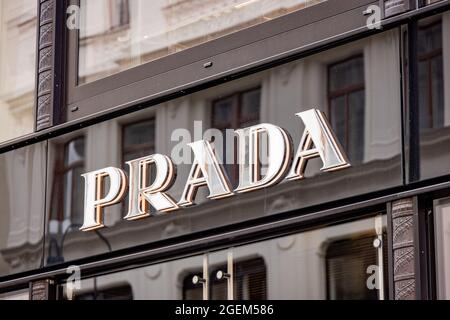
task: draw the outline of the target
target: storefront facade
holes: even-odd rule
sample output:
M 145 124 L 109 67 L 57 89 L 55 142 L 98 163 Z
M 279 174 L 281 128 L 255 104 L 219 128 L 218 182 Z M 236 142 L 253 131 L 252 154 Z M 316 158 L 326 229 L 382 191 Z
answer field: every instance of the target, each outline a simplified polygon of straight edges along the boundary
M 226 0 L 97 1 L 5 0 L 0 5 L 0 116 L 0 299 L 74 300 L 147 299 L 190 300 L 227 299 L 234 300 L 299 299 L 450 299 L 449 231 L 450 167 L 447 154 L 450 136 L 450 1 L 288 0 Z M 217 163 L 203 165 L 193 144 L 201 141 Z M 92 222 L 88 223 L 90 189 L 94 200 Z M 165 179 L 154 193 L 148 190 L 158 178 Z M 241 165 L 253 157 L 257 159 L 255 167 Z M 88 174 L 97 172 L 90 187 Z M 110 172 L 118 173 L 118 182 Z

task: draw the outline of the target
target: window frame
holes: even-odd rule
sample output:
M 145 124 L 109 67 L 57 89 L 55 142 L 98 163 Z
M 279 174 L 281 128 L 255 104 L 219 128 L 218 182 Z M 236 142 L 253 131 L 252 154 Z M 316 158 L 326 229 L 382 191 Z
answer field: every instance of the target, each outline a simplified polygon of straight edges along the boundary
M 365 75 L 363 75 L 363 83 L 354 84 L 351 86 L 346 86 L 345 88 L 332 91 L 331 88 L 331 81 L 330 72 L 332 68 L 341 64 L 344 64 L 353 60 L 359 59 L 363 59 L 363 69 L 364 73 L 365 64 L 364 53 L 361 53 L 356 54 L 352 55 L 344 59 L 336 61 L 332 63 L 327 65 L 327 90 L 328 116 L 331 124 L 333 122 L 332 115 L 332 101 L 337 98 L 344 97 L 345 99 L 345 141 L 341 141 L 341 144 L 346 146 L 345 147 L 347 154 L 349 154 L 349 140 L 350 124 L 350 120 L 349 113 L 350 115 L 349 96 L 353 93 L 355 93 L 363 90 L 365 95 L 366 91 L 366 86 Z
M 432 129 L 436 128 L 434 121 L 434 112 L 435 114 L 433 95 L 433 86 L 434 82 L 432 68 L 432 64 L 433 60 L 440 57 L 444 60 L 443 51 L 443 42 L 441 42 L 440 48 L 429 51 L 423 54 L 417 53 L 417 64 L 419 65 L 424 62 L 426 63 L 427 67 L 427 90 L 425 93 L 427 96 L 427 112 L 429 116 L 429 121 L 427 125 L 426 129 Z M 442 30 L 442 17 L 439 19 L 423 25 L 418 25 L 418 33 L 424 30 L 431 29 L 440 24 Z M 419 130 L 421 130 L 421 125 L 419 125 Z
M 58 193 L 56 200 L 57 205 L 59 208 L 63 208 L 65 204 L 65 177 L 67 173 L 78 168 L 85 168 L 86 162 L 86 156 L 84 155 L 83 159 L 75 162 L 69 165 L 66 165 L 66 151 L 70 144 L 74 142 L 79 140 L 83 140 L 85 150 L 84 151 L 86 154 L 86 137 L 83 135 L 77 135 L 71 139 L 57 146 L 58 157 L 57 158 L 57 168 L 55 172 L 54 180 L 52 184 L 54 189 L 60 184 L 61 189 Z M 71 198 L 71 214 L 70 218 L 72 224 L 73 221 L 74 203 Z M 61 215 L 62 211 L 60 213 L 58 209 L 57 217 L 58 221 L 63 222 L 65 217 Z M 72 187 L 74 190 L 75 179 L 72 179 L 71 182 Z M 73 198 L 76 193 L 72 193 L 71 197 Z
M 120 140 L 121 138 L 120 149 L 120 157 L 122 166 L 125 166 L 125 158 L 126 154 L 133 151 L 134 150 L 130 150 L 126 151 L 127 148 L 125 144 L 125 131 L 127 127 L 135 125 L 142 124 L 148 122 L 153 122 L 154 127 L 155 131 L 154 133 L 156 134 L 156 116 L 148 118 L 146 118 L 120 124 L 120 131 L 121 135 Z M 152 148 L 153 148 L 154 152 L 156 151 L 156 139 L 153 139 L 153 143 L 144 144 L 136 145 L 139 147 L 135 149 Z
M 123 110 L 142 103 L 152 103 L 159 98 L 176 95 L 180 96 L 186 94 L 187 90 L 223 79 L 239 71 L 248 71 L 280 59 L 307 52 L 313 48 L 333 42 L 340 38 L 347 38 L 352 32 L 371 31 L 366 28 L 366 18 L 362 13 L 370 4 L 378 4 L 378 1 L 368 0 L 351 0 L 343 2 L 338 0 L 330 0 L 312 6 L 205 43 L 90 83 L 78 85 L 78 31 L 67 31 L 67 49 L 66 98 L 62 113 L 65 117 L 64 122 L 68 122 L 94 116 L 98 116 L 112 110 Z M 78 5 L 80 0 L 68 0 L 68 5 Z M 335 24 L 337 28 L 329 29 L 329 23 Z
M 212 100 L 210 104 L 211 108 L 210 119 L 212 128 L 216 129 L 221 131 L 229 129 L 238 130 L 236 129 L 242 128 L 241 124 L 239 123 L 241 118 L 243 103 L 243 98 L 245 94 L 253 92 L 259 92 L 260 96 L 260 100 L 262 97 L 262 85 L 258 85 L 250 88 L 234 92 L 225 96 Z M 216 104 L 220 102 L 227 100 L 232 100 L 231 112 L 232 116 L 231 121 L 231 127 L 223 126 L 224 125 L 218 126 L 214 123 L 215 114 L 216 110 Z M 234 163 L 231 167 L 231 171 L 226 173 L 231 174 L 228 178 L 234 183 L 238 181 L 239 169 L 236 164 L 237 164 L 237 154 L 238 148 L 236 142 L 234 145 Z M 226 164 L 226 149 L 227 144 L 225 135 L 224 137 L 222 155 L 224 164 Z M 261 118 L 261 101 L 260 102 L 258 120 L 262 119 Z M 253 118 L 249 120 L 255 121 Z
M 267 300 L 267 287 L 268 285 L 267 272 L 268 274 L 266 262 L 262 256 L 258 255 L 254 257 L 249 257 L 243 258 L 233 262 L 233 266 L 235 271 L 235 275 L 233 280 L 235 281 L 234 286 L 235 295 L 238 296 L 240 292 L 242 294 L 244 284 L 243 279 L 245 275 L 248 275 L 252 273 L 245 274 L 242 270 L 249 271 L 253 271 L 249 265 L 256 262 L 261 262 L 263 263 L 259 266 L 264 268 L 263 271 L 266 277 L 265 279 L 264 286 L 266 290 L 263 295 L 265 296 L 263 300 Z M 183 281 L 181 281 L 181 292 L 182 300 L 187 300 L 187 290 L 202 290 L 201 286 L 193 284 L 191 280 L 193 277 L 201 273 L 200 269 L 194 272 L 190 272 L 186 274 L 182 277 Z M 219 264 L 213 266 L 209 274 L 210 283 L 208 287 L 209 291 L 209 296 L 213 298 L 213 294 L 217 288 L 214 286 L 223 282 L 223 280 L 217 280 L 215 277 L 218 271 L 226 269 L 226 264 Z
M 111 28 L 109 31 L 117 30 L 118 29 L 127 28 L 130 24 L 130 15 L 129 0 L 119 0 L 122 1 L 126 1 L 127 6 L 128 4 L 127 18 L 125 23 L 121 23 L 121 17 L 119 17 L 118 22 L 117 24 L 113 24 L 114 18 L 114 16 L 116 8 L 114 8 L 115 3 L 113 5 L 109 7 L 110 13 Z M 118 0 L 113 0 L 116 1 L 120 1 Z

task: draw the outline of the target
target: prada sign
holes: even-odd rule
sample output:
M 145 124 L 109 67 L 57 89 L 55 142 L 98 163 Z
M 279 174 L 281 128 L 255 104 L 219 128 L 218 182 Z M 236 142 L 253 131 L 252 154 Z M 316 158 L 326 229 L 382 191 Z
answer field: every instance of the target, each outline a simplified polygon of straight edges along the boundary
M 320 110 L 313 109 L 295 115 L 304 123 L 305 128 L 298 151 L 294 154 L 292 140 L 288 132 L 277 126 L 270 124 L 262 124 L 235 131 L 238 141 L 239 186 L 233 191 L 228 177 L 215 152 L 213 143 L 205 140 L 190 143 L 194 158 L 190 172 L 180 199 L 176 201 L 170 194 L 170 190 L 176 178 L 176 167 L 169 156 L 157 154 L 127 162 L 129 169 L 129 177 L 122 169 L 111 167 L 84 174 L 85 186 L 84 223 L 80 230 L 89 231 L 105 227 L 103 221 L 105 208 L 120 203 L 128 192 L 129 199 L 128 214 L 123 218 L 130 221 L 145 218 L 155 214 L 163 214 L 195 205 L 196 194 L 199 188 L 208 188 L 209 194 L 208 199 L 217 200 L 273 186 L 284 180 L 304 180 L 308 161 L 319 157 L 323 163 L 322 171 L 328 172 L 348 168 L 350 164 L 324 114 Z M 263 172 L 260 159 L 263 148 L 269 156 Z M 150 182 L 149 173 L 152 169 L 153 177 Z M 154 208 L 155 213 L 151 213 L 150 207 Z

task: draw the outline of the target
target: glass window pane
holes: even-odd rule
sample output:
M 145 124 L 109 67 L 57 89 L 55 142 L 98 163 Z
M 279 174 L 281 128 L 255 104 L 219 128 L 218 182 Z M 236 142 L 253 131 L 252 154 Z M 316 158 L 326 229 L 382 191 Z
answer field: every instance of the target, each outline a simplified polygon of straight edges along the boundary
M 150 61 L 178 52 L 197 45 L 278 17 L 316 4 L 327 0 L 215 0 L 211 1 L 199 0 L 99 0 L 93 1 L 81 0 L 81 20 L 79 62 L 79 80 L 80 84 L 93 81 Z
M 85 173 L 85 167 L 78 167 L 73 170 L 74 178 L 73 185 L 72 208 L 71 220 L 73 224 L 80 226 L 83 224 L 84 210 L 84 192 L 85 184 L 84 180 L 81 175 Z
M 124 147 L 127 148 L 134 146 L 149 144 L 154 145 L 154 140 L 155 124 L 153 120 L 141 122 L 134 124 L 124 126 Z
M 365 127 L 365 91 L 359 91 L 353 93 L 349 95 L 349 116 L 348 149 L 348 155 L 352 163 L 362 163 L 364 159 L 364 155 Z
M 366 286 L 367 270 L 368 266 L 377 264 L 377 253 L 373 247 L 374 235 L 351 239 L 339 240 L 334 242 L 329 245 L 326 252 L 327 266 L 327 282 L 329 299 L 334 300 L 374 300 L 378 299 L 378 292 L 375 290 L 371 290 Z
M 37 1 L 27 1 L 1 0 L 0 5 L 0 118 L 0 143 L 33 132 L 34 124 L 35 86 L 36 59 Z
M 0 294 L 0 301 L 24 301 L 29 300 L 29 296 L 30 296 L 29 290 L 20 290 L 22 291 L 17 291 L 8 293 Z
M 339 141 L 344 148 L 347 149 L 347 138 L 346 119 L 347 115 L 346 106 L 346 99 L 345 95 L 331 100 L 330 107 L 330 113 L 331 111 L 330 117 L 331 125 Z
M 240 127 L 249 127 L 258 123 L 260 117 L 261 97 L 261 90 L 259 89 L 253 91 L 247 92 L 242 95 L 242 98 L 240 114 Z
M 80 138 L 70 142 L 66 147 L 65 154 L 65 164 L 66 166 L 70 166 L 76 163 L 84 160 L 85 148 L 85 143 L 84 138 Z
M 445 39 L 450 39 L 450 14 L 447 13 L 426 18 L 419 22 L 420 30 L 418 37 L 419 49 L 418 62 L 418 89 L 420 125 L 420 170 L 415 170 L 419 174 L 413 179 L 422 180 L 447 175 L 450 171 L 449 153 L 450 147 L 450 92 L 449 88 L 450 70 L 449 58 L 450 54 L 450 47 Z
M 425 25 L 420 28 L 418 34 L 418 51 L 419 55 L 427 54 L 435 50 L 442 49 L 442 25 L 440 21 L 433 23 L 429 25 Z
M 440 128 L 444 126 L 444 71 L 443 58 L 441 54 L 431 61 L 432 85 L 432 91 L 433 113 L 433 128 Z
M 364 61 L 363 57 L 359 57 L 355 58 L 352 58 L 348 60 L 331 66 L 329 72 L 329 83 L 331 92 L 342 90 L 357 85 L 364 85 Z
M 227 279 L 217 279 L 217 271 L 227 272 L 231 263 L 233 270 L 233 295 L 235 300 L 277 300 L 281 299 L 306 300 L 327 300 L 364 299 L 377 300 L 387 293 L 387 263 L 386 246 L 375 248 L 373 244 L 375 239 L 385 240 L 386 217 L 379 215 L 371 218 L 354 221 L 347 221 L 331 226 L 322 227 L 309 231 L 210 253 L 171 261 L 163 263 L 100 276 L 95 279 L 84 279 L 81 283 L 81 287 L 75 290 L 73 299 L 78 300 L 88 298 L 98 300 L 126 299 L 147 300 L 203 300 L 203 285 L 192 281 L 195 276 L 205 278 L 203 271 L 206 265 L 209 278 L 209 296 L 211 300 L 226 300 L 228 296 Z M 65 284 L 62 291 L 64 299 L 68 297 Z
M 102 232 L 111 243 L 114 251 L 170 239 L 175 241 L 178 237 L 240 223 L 250 223 L 255 220 L 288 213 L 295 214 L 295 210 L 307 208 L 403 185 L 402 156 L 401 84 L 399 59 L 399 33 L 397 28 L 337 48 L 333 48 L 250 76 L 237 79 L 181 97 L 173 102 L 166 102 L 112 119 L 106 120 L 103 124 L 79 129 L 77 135 L 84 135 L 89 146 L 85 157 L 86 173 L 108 167 L 127 168 L 125 161 L 156 153 L 170 156 L 176 166 L 176 177 L 174 183 L 166 192 L 176 203 L 180 202 L 192 169 L 194 155 L 190 143 L 214 137 L 213 148 L 228 155 L 224 168 L 228 172 L 234 192 L 240 177 L 249 175 L 251 168 L 259 169 L 254 176 L 267 176 L 267 134 L 261 133 L 261 146 L 254 153 L 248 146 L 240 154 L 248 165 L 251 155 L 262 154 L 259 167 L 244 165 L 241 173 L 234 164 L 239 144 L 233 133 L 229 138 L 221 136 L 224 128 L 245 129 L 240 120 L 241 111 L 249 120 L 256 114 L 258 99 L 260 104 L 257 123 L 272 124 L 285 129 L 292 142 L 288 156 L 293 158 L 300 148 L 305 127 L 303 121 L 295 115 L 315 108 L 328 113 L 334 131 L 350 157 L 352 166 L 339 171 L 327 172 L 322 170 L 324 163 L 320 158 L 312 159 L 306 165 L 305 179 L 291 181 L 280 177 L 280 181 L 268 188 L 244 193 L 236 192 L 234 196 L 222 199 L 210 199 L 208 186 L 200 186 L 194 200 L 196 205 L 134 221 L 124 221 L 123 217 L 129 206 L 126 200 L 105 209 L 105 220 L 109 220 Z M 344 94 L 330 97 L 327 90 L 328 66 L 344 59 L 350 50 L 367 53 L 363 68 L 359 62 L 354 65 L 361 81 L 364 68 L 371 71 L 366 75 L 369 81 L 353 88 L 347 88 Z M 65 241 L 64 258 L 67 262 L 109 252 L 108 247 L 91 232 L 71 231 L 69 241 Z M 136 119 L 155 119 L 158 124 L 154 129 L 155 148 L 152 153 L 147 152 L 148 130 L 135 123 Z M 59 179 L 56 166 L 58 153 L 50 152 L 49 176 Z M 73 138 L 74 133 L 49 140 L 49 151 L 54 150 L 56 146 Z M 49 227 L 57 238 L 64 236 L 58 229 Z M 59 183 L 53 181 L 48 184 L 57 190 Z M 229 143 L 225 148 L 220 146 L 221 139 Z M 46 254 L 53 254 L 53 248 L 46 248 Z M 252 88 L 260 88 L 261 94 L 256 93 Z M 353 73 L 347 66 L 345 73 Z M 122 143 L 126 152 L 120 152 Z M 66 214 L 61 207 L 61 216 Z M 247 136 L 245 145 L 250 144 Z M 280 155 L 274 152 L 270 157 Z M 87 250 L 78 250 L 81 246 Z
M 216 101 L 213 104 L 213 119 L 212 124 L 214 128 L 227 129 L 233 129 L 233 118 L 238 116 L 234 114 L 236 108 L 235 107 L 235 96 L 232 97 Z
M 434 228 L 436 248 L 436 275 L 437 295 L 438 299 L 446 300 L 450 300 L 450 198 L 436 200 L 434 206 Z
M 419 62 L 418 69 L 418 73 L 419 103 L 419 109 L 420 119 L 419 117 L 420 128 L 423 130 L 432 128 L 431 121 L 431 111 L 430 102 L 431 104 L 430 97 L 430 92 L 431 88 L 429 88 L 430 78 L 429 68 L 429 64 L 427 61 Z

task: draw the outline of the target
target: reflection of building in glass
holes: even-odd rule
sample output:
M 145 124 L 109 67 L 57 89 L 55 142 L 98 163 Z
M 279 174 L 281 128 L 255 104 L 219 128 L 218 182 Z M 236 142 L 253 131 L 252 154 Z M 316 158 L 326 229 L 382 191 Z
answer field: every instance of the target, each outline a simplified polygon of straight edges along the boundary
M 249 260 L 238 261 L 234 263 L 234 288 L 236 296 L 236 300 L 267 300 L 267 271 L 264 259 L 262 258 L 247 259 Z M 210 270 L 209 280 L 211 278 L 210 291 L 210 297 L 214 300 L 227 300 L 227 290 L 226 281 L 220 280 L 216 277 L 218 271 L 222 271 L 227 269 L 227 265 L 222 265 Z M 192 278 L 197 275 L 202 273 L 201 269 L 184 277 L 182 290 L 183 292 L 183 300 L 202 300 L 202 287 L 193 283 Z
M 450 49 L 449 34 L 450 16 L 447 12 L 445 15 L 423 19 L 418 26 L 417 46 L 418 98 L 418 105 L 419 111 L 418 120 L 420 127 L 420 151 L 419 155 L 422 166 L 420 170 L 420 179 L 437 176 L 443 169 L 443 163 L 448 163 L 448 154 L 442 150 L 449 150 L 450 146 L 449 134 L 450 118 L 450 65 L 444 57 L 447 56 Z
M 113 29 L 128 26 L 130 22 L 130 5 L 129 0 L 112 0 L 112 3 L 110 3 L 111 9 L 111 28 Z
M 378 300 L 378 292 L 371 287 L 367 286 L 368 280 L 369 268 L 378 264 L 377 257 L 377 253 L 373 248 L 374 234 L 356 235 L 356 233 L 353 237 L 336 240 L 328 244 L 326 252 L 326 258 L 327 298 L 333 300 Z M 387 271 L 387 255 L 385 255 L 383 268 Z M 384 244 L 384 252 L 387 252 L 386 241 Z
M 378 250 L 371 245 L 376 237 L 374 219 L 361 220 L 257 243 L 233 248 L 234 292 L 236 300 L 293 299 L 334 299 L 353 298 L 378 299 L 379 290 L 368 289 L 366 282 L 371 273 L 366 271 L 377 264 Z M 192 280 L 195 275 L 202 275 L 202 255 L 188 258 L 182 259 L 84 280 L 82 284 L 82 289 L 75 292 L 75 299 L 91 299 L 95 296 L 100 300 L 108 297 L 103 294 L 109 294 L 110 299 L 128 299 L 132 293 L 133 299 L 202 300 L 202 284 L 193 285 Z M 217 271 L 226 271 L 227 250 L 209 253 L 209 281 L 210 298 L 214 300 L 226 300 L 227 296 L 226 280 L 216 278 Z M 343 273 L 338 271 L 344 267 Z
M 442 24 L 441 20 L 436 20 L 422 25 L 419 30 L 418 39 L 418 67 L 419 91 L 420 125 L 421 129 L 427 129 L 440 128 L 444 126 L 444 90 L 443 47 L 443 39 Z
M 348 156 L 355 162 L 360 163 L 364 157 L 364 134 L 357 135 L 352 133 L 357 132 L 364 133 L 365 99 L 365 89 L 364 60 L 364 56 L 356 56 L 329 66 L 328 73 L 329 116 L 333 129 L 346 151 Z
M 8 153 L 0 155 L 0 201 L 0 273 L 17 273 L 40 267 L 41 265 L 44 224 L 45 218 L 36 212 L 45 212 L 45 192 L 43 187 L 46 177 L 46 148 L 44 143 L 39 143 L 24 149 L 18 149 Z
M 115 250 L 135 245 L 141 241 L 159 240 L 205 228 L 213 219 L 215 227 L 229 222 L 228 206 L 232 215 L 242 220 L 295 209 L 304 206 L 306 201 L 311 204 L 320 203 L 325 195 L 343 196 L 368 187 L 367 181 L 396 179 L 401 142 L 400 127 L 395 125 L 400 119 L 400 93 L 398 49 L 398 32 L 391 31 L 328 51 L 230 83 L 206 90 L 83 130 L 86 138 L 85 170 L 90 171 L 109 166 L 124 167 L 125 161 L 156 153 L 171 155 L 172 148 L 180 142 L 171 135 L 182 127 L 192 134 L 191 139 L 202 139 L 192 126 L 197 121 L 203 121 L 203 130 L 214 128 L 220 131 L 245 127 L 258 123 L 271 123 L 279 125 L 293 134 L 295 149 L 299 144 L 302 130 L 301 123 L 295 114 L 316 105 L 331 116 L 331 121 L 341 143 L 346 146 L 354 167 L 344 175 L 318 175 L 321 166 L 320 161 L 311 161 L 308 173 L 316 178 L 298 183 L 284 183 L 274 188 L 222 201 L 206 201 L 206 190 L 201 189 L 197 198 L 199 206 L 180 213 L 166 216 L 160 219 L 155 217 L 134 223 L 123 222 L 126 204 L 105 208 L 106 228 L 100 231 L 101 236 L 68 230 L 63 244 L 64 260 L 69 261 L 88 255 L 99 254 L 111 249 Z M 322 288 L 317 297 L 331 296 L 335 298 L 350 296 L 373 297 L 377 295 L 361 290 L 361 277 L 353 291 L 342 291 L 339 287 L 343 279 L 329 272 L 326 279 L 326 247 L 334 237 L 320 240 L 316 249 L 322 254 L 317 275 Z M 169 194 L 176 199 L 180 197 L 190 166 L 181 164 L 178 168 L 178 177 Z M 186 285 L 188 276 L 198 272 L 200 265 L 196 262 L 191 265 L 180 263 L 176 272 L 184 276 L 180 281 Z M 271 261 L 277 261 L 272 252 L 262 255 L 267 266 L 267 297 L 272 296 Z M 358 268 L 365 268 L 376 263 L 376 250 L 367 245 L 360 255 L 369 254 L 369 258 L 358 264 Z M 336 239 L 352 239 L 362 230 L 347 228 Z M 339 267 L 337 252 L 328 251 L 329 266 Z M 55 154 L 58 143 L 56 139 L 50 143 L 50 153 Z M 198 295 L 198 288 L 185 288 L 192 297 Z M 251 260 L 247 251 L 235 261 Z M 212 295 L 224 285 L 215 284 Z M 336 120 L 337 116 L 345 116 L 342 125 Z M 375 236 L 371 225 L 364 230 L 372 230 L 369 237 Z M 131 287 L 135 286 L 131 276 L 127 280 Z M 337 287 L 325 289 L 332 281 Z M 221 259 L 215 265 L 219 269 L 223 263 Z M 133 290 L 133 297 L 139 298 L 139 294 Z M 383 122 L 376 120 L 383 114 Z M 359 263 L 357 255 L 351 259 Z M 66 144 L 70 142 L 63 139 L 60 143 Z M 351 184 L 345 183 L 349 179 L 353 180 Z M 346 242 L 351 247 L 355 242 Z M 169 298 L 178 297 L 179 292 Z M 98 290 L 102 289 L 100 280 Z M 105 290 L 110 287 L 105 283 Z
M 83 23 L 80 34 L 80 57 L 79 74 L 81 83 L 93 81 L 118 72 L 186 49 L 243 29 L 316 4 L 326 0 L 187 0 L 158 0 L 154 1 L 140 0 L 129 0 L 125 1 L 111 0 L 101 0 L 93 1 L 81 0 Z M 147 17 L 150 12 L 152 17 Z
M 78 48 L 75 41 L 79 31 L 68 31 L 67 57 L 57 40 L 63 26 L 50 18 L 51 4 L 64 5 L 62 0 L 38 0 L 40 19 L 24 5 L 30 0 L 6 0 L 0 3 L 0 248 L 0 288 L 0 292 L 11 290 L 5 298 L 23 298 L 25 293 L 17 290 L 30 286 L 31 297 L 38 299 L 44 288 L 48 297 L 57 291 L 63 299 L 65 283 L 71 282 L 65 266 L 81 265 L 82 288 L 75 292 L 74 300 L 183 299 L 229 299 L 232 285 L 235 299 L 361 299 L 450 297 L 450 80 L 450 14 L 447 1 L 416 1 L 421 4 L 434 3 L 433 8 L 411 7 L 409 14 L 392 15 L 383 31 L 366 31 L 360 8 L 346 2 L 328 2 L 308 8 L 322 1 L 288 0 L 82 0 L 83 14 Z M 325 112 L 331 124 L 329 134 L 335 133 L 351 164 L 343 170 L 321 171 L 322 160 L 308 158 L 314 151 L 304 151 L 308 162 L 304 180 L 281 179 L 277 185 L 212 201 L 206 186 L 197 191 L 194 206 L 164 213 L 151 209 L 147 218 L 125 222 L 129 198 L 104 209 L 104 228 L 82 233 L 85 184 L 81 174 L 109 167 L 122 168 L 129 176 L 127 161 L 157 153 L 170 156 L 176 161 L 176 179 L 166 192 L 176 203 L 180 198 L 192 167 L 191 141 L 209 140 L 225 164 L 225 169 L 234 187 L 249 170 L 262 179 L 274 149 L 267 148 L 266 132 L 261 133 L 255 152 L 262 156 L 258 164 L 237 170 L 236 161 L 237 138 L 234 130 L 258 124 L 272 124 L 287 130 L 295 150 L 299 146 L 305 124 L 295 114 L 315 108 Z M 140 180 L 149 185 L 156 178 L 152 164 Z M 402 7 L 396 0 L 383 2 L 388 15 Z M 96 183 L 97 198 L 107 195 L 111 180 L 107 177 L 104 188 Z M 39 132 L 42 117 L 54 120 L 54 126 Z M 30 136 L 23 136 L 35 120 L 39 128 Z M 37 56 L 31 37 L 39 29 Z M 252 148 L 242 148 L 242 158 L 250 158 Z M 51 112 L 41 115 L 46 100 Z M 37 101 L 37 119 L 30 115 Z M 36 70 L 39 85 L 33 91 Z M 64 116 L 77 122 L 65 123 Z M 17 141 L 1 142 L 16 136 Z M 287 147 L 291 156 L 297 151 Z
M 62 249 L 66 234 L 82 225 L 83 221 L 84 182 L 81 176 L 84 172 L 85 142 L 83 137 L 78 137 L 64 144 L 56 146 L 55 170 L 52 191 L 50 212 L 49 231 L 51 235 L 49 250 L 49 261 L 59 262 L 62 258 Z

